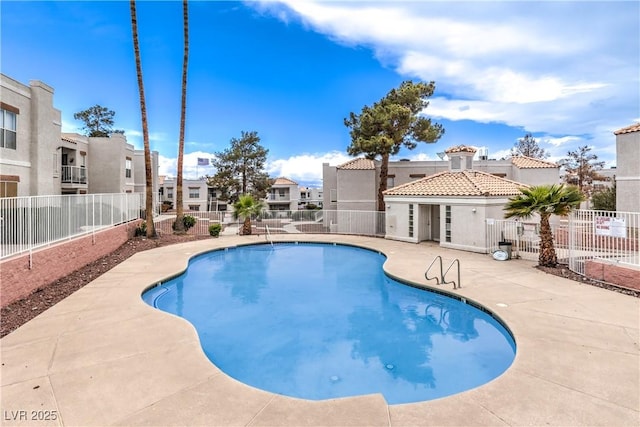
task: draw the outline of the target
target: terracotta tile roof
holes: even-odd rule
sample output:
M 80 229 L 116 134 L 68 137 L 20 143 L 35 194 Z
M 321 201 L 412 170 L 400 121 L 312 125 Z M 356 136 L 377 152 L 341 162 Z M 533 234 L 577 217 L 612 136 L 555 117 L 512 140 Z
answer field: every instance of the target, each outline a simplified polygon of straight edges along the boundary
M 375 165 L 374 161 L 364 158 L 356 158 L 345 163 L 341 165 L 337 166 L 337 169 L 348 170 L 368 170 L 375 169 Z
M 460 145 L 456 146 L 452 146 L 445 150 L 445 153 L 449 154 L 450 153 L 465 152 L 474 153 L 478 150 L 477 149 L 473 147 L 464 145 Z
M 640 123 L 636 123 L 636 124 L 631 125 L 620 129 L 615 131 L 614 132 L 615 135 L 630 133 L 640 131 Z
M 469 170 L 456 172 L 447 171 L 435 174 L 385 191 L 384 195 L 411 196 L 511 196 L 520 194 L 520 188 L 527 187 L 527 185 L 496 176 L 484 172 Z
M 558 168 L 559 166 L 558 164 L 548 161 L 540 159 L 533 158 L 525 156 L 513 156 L 511 159 L 512 164 L 521 169 L 526 169 L 549 168 Z
M 277 178 L 276 178 L 273 185 L 298 185 L 297 183 L 287 178 L 283 177 L 279 177 Z
M 78 143 L 77 141 L 65 136 L 61 136 L 61 139 L 64 141 L 76 144 Z

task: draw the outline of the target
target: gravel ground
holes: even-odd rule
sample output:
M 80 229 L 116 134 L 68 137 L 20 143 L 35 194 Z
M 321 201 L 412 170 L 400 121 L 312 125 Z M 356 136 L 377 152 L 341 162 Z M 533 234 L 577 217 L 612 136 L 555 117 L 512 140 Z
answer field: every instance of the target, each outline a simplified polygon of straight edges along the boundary
M 138 252 L 163 246 L 211 237 L 203 236 L 163 234 L 156 239 L 136 238 L 129 240 L 114 252 L 93 262 L 61 279 L 53 282 L 37 290 L 28 297 L 13 303 L 1 309 L 0 314 L 0 337 L 3 337 L 46 310 L 112 268 Z M 597 286 L 636 297 L 640 297 L 640 291 L 625 289 L 583 277 L 569 270 L 566 265 L 560 265 L 556 268 L 544 267 L 535 267 L 547 273 L 556 275 L 588 285 Z

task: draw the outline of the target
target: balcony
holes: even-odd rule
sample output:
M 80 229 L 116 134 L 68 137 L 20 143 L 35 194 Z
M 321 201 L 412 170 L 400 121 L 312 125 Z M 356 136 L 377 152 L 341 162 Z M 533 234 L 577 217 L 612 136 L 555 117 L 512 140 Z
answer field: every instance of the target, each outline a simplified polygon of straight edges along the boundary
M 290 197 L 289 194 L 269 194 L 268 197 L 268 201 L 271 202 L 278 202 L 282 201 L 286 202 L 290 201 Z
M 63 165 L 61 168 L 61 182 L 64 184 L 80 184 L 87 185 L 87 175 L 85 167 Z

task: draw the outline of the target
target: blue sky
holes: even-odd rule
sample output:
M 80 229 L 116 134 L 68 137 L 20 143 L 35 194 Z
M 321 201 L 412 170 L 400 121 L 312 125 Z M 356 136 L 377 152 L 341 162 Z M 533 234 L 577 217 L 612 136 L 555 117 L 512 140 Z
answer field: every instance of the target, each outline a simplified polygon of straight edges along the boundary
M 348 160 L 349 133 L 342 119 L 376 101 L 405 79 L 435 81 L 437 90 L 424 114 L 445 126 L 446 134 L 437 144 L 421 144 L 414 151 L 402 151 L 398 158 L 437 159 L 437 153 L 458 144 L 488 147 L 490 157 L 502 158 L 524 133 L 531 132 L 554 161 L 566 156 L 567 152 L 585 144 L 609 166 L 615 165 L 615 130 L 640 120 L 640 3 L 636 1 L 605 2 L 497 1 L 440 2 L 422 1 L 287 1 L 258 2 L 190 1 L 190 54 L 185 148 L 185 175 L 189 178 L 214 172 L 213 168 L 196 167 L 197 157 L 210 157 L 229 146 L 229 141 L 244 131 L 257 131 L 269 153 L 267 169 L 271 176 L 285 176 L 307 185 L 320 185 L 323 161 L 336 165 Z M 72 115 L 98 103 L 115 111 L 115 128 L 124 130 L 129 142 L 142 149 L 141 126 L 128 1 L 1 1 L 1 72 L 23 83 L 38 79 L 55 88 L 54 106 L 62 111 L 63 132 L 79 131 L 81 125 Z M 182 56 L 182 3 L 178 1 L 138 1 L 138 26 L 152 148 L 161 154 L 161 174 L 174 175 L 177 154 Z

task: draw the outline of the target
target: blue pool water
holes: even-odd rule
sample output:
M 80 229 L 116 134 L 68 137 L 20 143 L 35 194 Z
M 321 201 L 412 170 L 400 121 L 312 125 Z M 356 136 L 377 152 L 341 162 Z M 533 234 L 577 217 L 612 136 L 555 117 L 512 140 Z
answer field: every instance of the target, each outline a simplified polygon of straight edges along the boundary
M 515 345 L 511 336 L 499 322 L 485 312 L 455 299 L 402 284 L 386 276 L 381 269 L 386 257 L 376 252 L 348 246 L 325 244 L 277 244 L 245 246 L 210 252 L 192 259 L 186 273 L 144 293 L 144 300 L 155 307 L 187 319 L 197 330 L 205 353 L 212 362 L 231 377 L 257 388 L 284 395 L 314 400 L 379 393 L 391 404 L 407 403 L 438 398 L 479 386 L 497 377 L 509 367 L 515 357 Z

